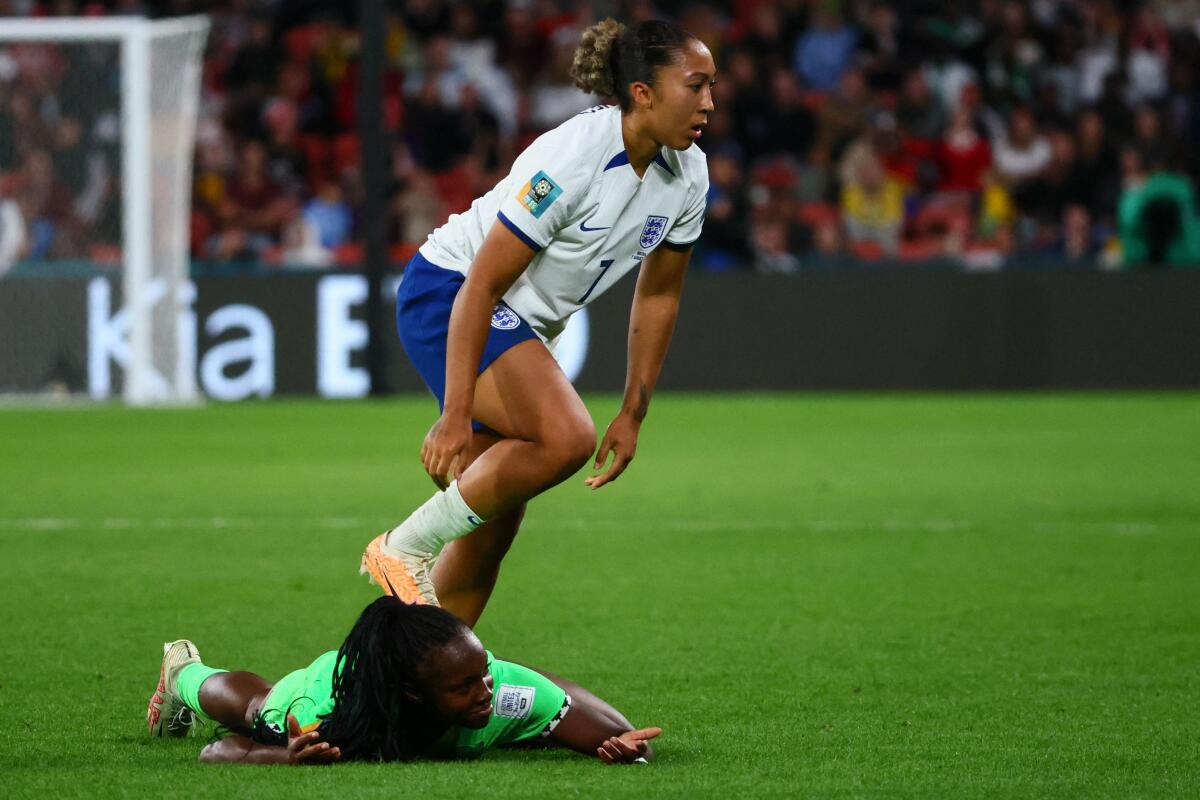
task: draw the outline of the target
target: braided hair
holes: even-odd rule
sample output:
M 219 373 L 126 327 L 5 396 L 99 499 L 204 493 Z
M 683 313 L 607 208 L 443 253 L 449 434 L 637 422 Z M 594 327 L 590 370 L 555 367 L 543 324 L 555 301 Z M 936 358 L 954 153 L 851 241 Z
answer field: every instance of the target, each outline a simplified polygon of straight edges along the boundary
M 656 71 L 659 67 L 679 62 L 685 45 L 696 37 L 676 23 L 652 19 L 628 27 L 609 17 L 585 30 L 575 53 L 570 73 L 576 85 L 583 91 L 616 98 L 623 113 L 633 108 L 629 87 L 634 81 L 656 86 Z
M 405 691 L 422 684 L 418 669 L 430 652 L 470 632 L 469 627 L 454 615 L 436 606 L 408 604 L 392 596 L 382 596 L 364 610 L 341 646 L 333 677 L 333 711 L 324 717 L 319 729 L 322 740 L 340 748 L 343 760 L 406 760 L 417 756 L 433 742 L 422 740 L 416 723 L 425 719 L 425 711 L 414 703 Z

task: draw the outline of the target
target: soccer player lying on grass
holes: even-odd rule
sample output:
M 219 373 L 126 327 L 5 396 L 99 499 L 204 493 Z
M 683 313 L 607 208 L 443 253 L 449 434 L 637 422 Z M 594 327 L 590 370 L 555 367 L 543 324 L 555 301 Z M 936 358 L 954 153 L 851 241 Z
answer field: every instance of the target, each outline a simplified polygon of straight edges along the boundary
M 630 763 L 651 758 L 649 740 L 660 734 L 660 728 L 635 729 L 618 711 L 577 684 L 491 656 L 464 622 L 438 606 L 409 604 L 386 595 L 365 608 L 339 650 L 326 652 L 305 669 L 292 672 L 273 686 L 255 673 L 218 670 L 204 665 L 191 641 L 181 640 L 165 645 L 159 683 L 148 704 L 147 723 L 151 736 L 186 737 L 198 718 L 214 721 L 233 733 L 204 747 L 200 761 L 269 764 L 317 764 L 345 760 L 406 760 L 416 758 L 471 758 L 497 746 L 538 744 L 568 748 L 597 757 L 608 764 Z

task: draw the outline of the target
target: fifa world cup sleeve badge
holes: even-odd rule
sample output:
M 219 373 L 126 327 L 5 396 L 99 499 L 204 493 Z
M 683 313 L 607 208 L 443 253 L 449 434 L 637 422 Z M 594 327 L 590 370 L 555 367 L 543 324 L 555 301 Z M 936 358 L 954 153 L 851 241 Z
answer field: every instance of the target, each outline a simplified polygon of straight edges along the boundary
M 540 218 L 546 210 L 562 193 L 562 189 L 543 171 L 539 171 L 527 182 L 523 185 L 517 194 L 517 198 L 535 218 Z

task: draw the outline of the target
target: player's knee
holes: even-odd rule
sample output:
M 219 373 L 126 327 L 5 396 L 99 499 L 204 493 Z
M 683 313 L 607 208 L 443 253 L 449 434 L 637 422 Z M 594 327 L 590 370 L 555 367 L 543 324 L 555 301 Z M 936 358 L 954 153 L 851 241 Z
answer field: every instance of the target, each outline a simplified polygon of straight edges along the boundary
M 567 474 L 572 474 L 584 466 L 594 453 L 596 446 L 596 432 L 594 424 L 589 417 L 573 421 L 563 432 L 559 438 L 558 450 L 563 471 Z

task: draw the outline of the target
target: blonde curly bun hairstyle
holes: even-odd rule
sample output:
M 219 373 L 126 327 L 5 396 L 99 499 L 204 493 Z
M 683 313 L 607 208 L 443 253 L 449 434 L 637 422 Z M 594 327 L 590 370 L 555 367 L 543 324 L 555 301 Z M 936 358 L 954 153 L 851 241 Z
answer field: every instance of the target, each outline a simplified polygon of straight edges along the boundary
M 570 74 L 576 86 L 586 92 L 606 97 L 616 97 L 617 91 L 613 67 L 613 49 L 618 39 L 625 30 L 625 26 L 614 19 L 608 18 L 589 27 L 582 35 L 581 40 L 574 54 Z
M 622 111 L 629 112 L 633 104 L 629 88 L 636 81 L 655 87 L 658 68 L 682 61 L 684 48 L 696 37 L 675 23 L 657 20 L 643 21 L 628 27 L 609 17 L 585 30 L 575 53 L 570 73 L 576 85 L 583 91 L 617 99 Z

